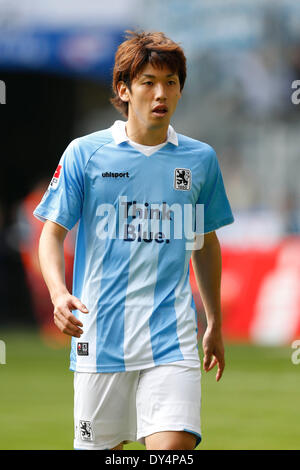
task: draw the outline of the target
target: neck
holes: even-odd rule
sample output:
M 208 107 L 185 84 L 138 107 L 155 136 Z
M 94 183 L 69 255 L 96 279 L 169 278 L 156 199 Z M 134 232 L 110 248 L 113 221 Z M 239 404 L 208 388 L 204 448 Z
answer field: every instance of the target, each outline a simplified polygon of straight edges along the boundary
M 166 141 L 169 123 L 162 127 L 156 128 L 148 128 L 140 124 L 136 124 L 136 123 L 129 119 L 126 125 L 126 131 L 128 138 L 134 142 L 144 145 L 153 146 L 160 144 Z

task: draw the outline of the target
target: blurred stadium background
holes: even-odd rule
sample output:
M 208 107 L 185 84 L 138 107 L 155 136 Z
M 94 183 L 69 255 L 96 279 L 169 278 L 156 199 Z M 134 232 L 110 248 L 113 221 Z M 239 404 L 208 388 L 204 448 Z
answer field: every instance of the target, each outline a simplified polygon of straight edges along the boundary
M 6 85 L 6 104 L 0 107 L 0 146 L 2 174 L 0 189 L 0 338 L 6 346 L 6 364 L 0 364 L 0 449 L 72 449 L 73 419 L 72 373 L 68 371 L 69 341 L 52 326 L 52 306 L 39 271 L 36 250 L 41 224 L 32 217 L 32 211 L 39 201 L 67 144 L 74 138 L 109 126 L 120 117 L 109 103 L 114 55 L 126 29 L 160 30 L 182 44 L 188 58 L 188 76 L 181 102 L 172 123 L 179 132 L 209 143 L 216 149 L 236 223 L 218 231 L 223 254 L 222 301 L 226 347 L 226 370 L 221 382 L 216 384 L 214 371 L 203 377 L 203 442 L 198 449 L 300 449 L 299 364 L 292 362 L 292 343 L 300 337 L 300 157 L 300 107 L 291 102 L 293 80 L 300 80 L 300 3 L 296 0 L 226 0 L 153 0 L 73 1 L 0 0 L 0 78 Z M 75 230 L 68 234 L 65 250 L 66 256 L 67 282 L 71 287 L 74 238 Z M 204 315 L 191 272 L 191 281 L 199 314 L 200 333 L 205 327 Z M 137 443 L 127 449 L 142 448 Z

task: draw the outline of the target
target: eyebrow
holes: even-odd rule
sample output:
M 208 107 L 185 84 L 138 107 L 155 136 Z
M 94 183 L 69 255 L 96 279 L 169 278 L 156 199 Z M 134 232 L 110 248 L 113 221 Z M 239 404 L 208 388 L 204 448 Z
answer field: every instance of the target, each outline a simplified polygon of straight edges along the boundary
M 147 74 L 142 74 L 141 78 L 142 77 L 152 78 L 156 78 L 156 76 L 155 75 Z M 172 74 L 167 74 L 166 77 L 167 78 L 174 76 L 176 76 L 176 73 L 170 73 Z

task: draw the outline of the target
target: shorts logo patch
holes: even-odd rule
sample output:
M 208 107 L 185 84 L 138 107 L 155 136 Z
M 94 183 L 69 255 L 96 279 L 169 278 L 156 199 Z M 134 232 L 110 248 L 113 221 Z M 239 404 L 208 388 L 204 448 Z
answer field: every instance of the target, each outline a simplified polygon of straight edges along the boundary
M 62 165 L 58 165 L 52 179 L 50 183 L 50 187 L 53 189 L 55 189 L 57 187 L 59 180 L 62 167 Z
M 79 342 L 78 344 L 77 342 L 77 354 L 80 356 L 88 356 L 89 354 L 88 343 L 83 343 Z
M 192 175 L 190 169 L 182 168 L 176 168 L 174 172 L 174 189 L 179 190 L 183 190 L 183 191 L 192 189 L 191 188 Z
M 81 439 L 87 441 L 91 441 L 93 440 L 92 425 L 90 421 L 85 421 L 81 420 L 79 421 L 80 435 Z

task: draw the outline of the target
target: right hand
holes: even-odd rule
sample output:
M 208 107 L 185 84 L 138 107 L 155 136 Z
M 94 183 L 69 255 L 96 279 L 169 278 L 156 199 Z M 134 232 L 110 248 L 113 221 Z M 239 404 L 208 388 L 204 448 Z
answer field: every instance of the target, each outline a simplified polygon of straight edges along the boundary
M 89 313 L 87 307 L 77 298 L 69 293 L 65 293 L 56 297 L 53 302 L 54 306 L 54 322 L 61 332 L 67 335 L 73 336 L 79 338 L 84 331 L 80 328 L 84 325 L 72 314 L 72 310 L 79 310 L 84 313 Z

